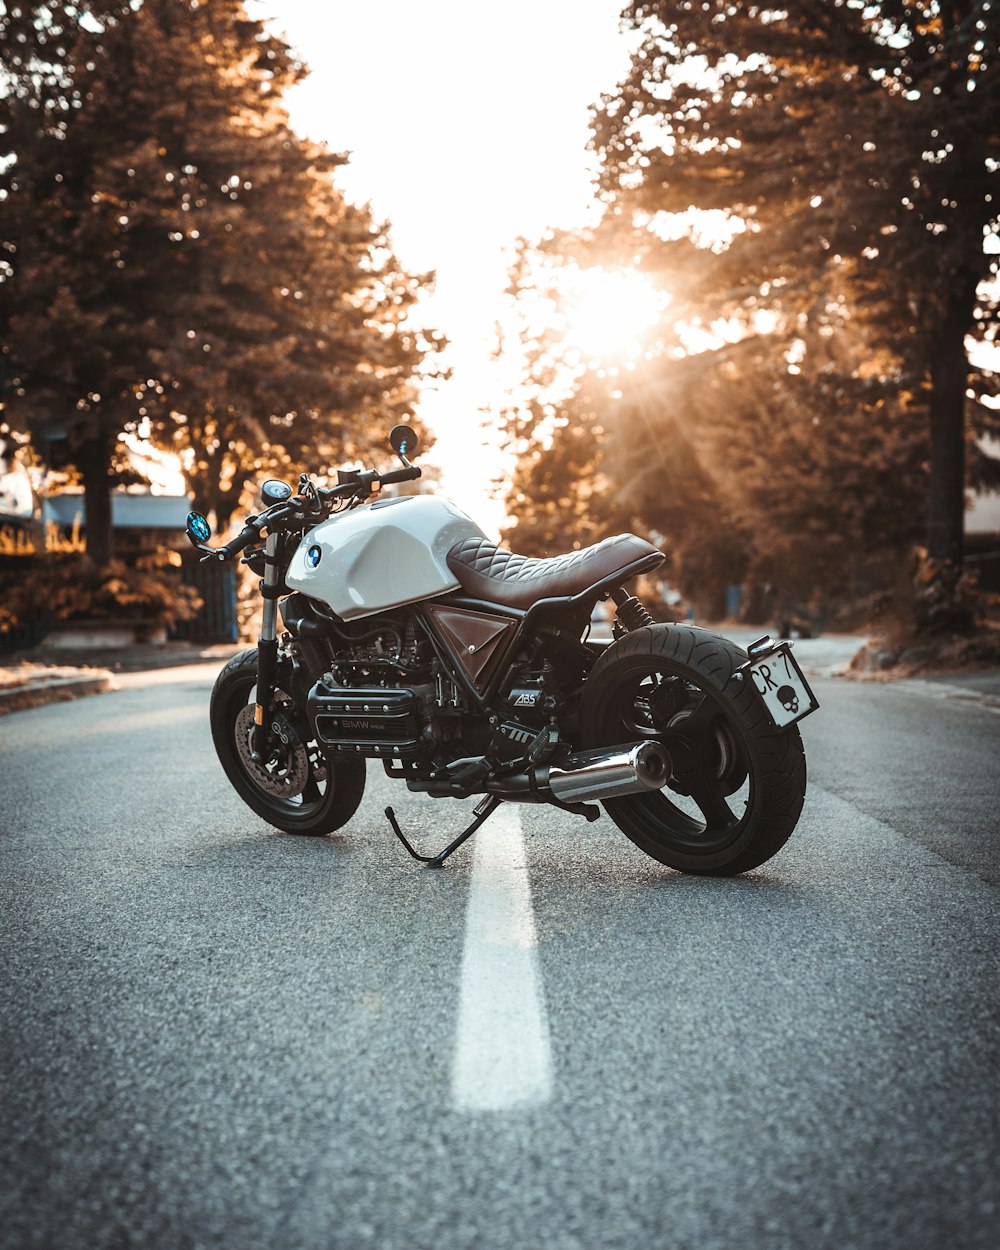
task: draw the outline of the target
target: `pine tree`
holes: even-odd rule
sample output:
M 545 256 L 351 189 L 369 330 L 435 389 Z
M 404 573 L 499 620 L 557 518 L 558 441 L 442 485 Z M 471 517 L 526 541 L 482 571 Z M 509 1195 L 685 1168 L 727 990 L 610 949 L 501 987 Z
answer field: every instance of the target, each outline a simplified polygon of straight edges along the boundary
M 122 430 L 142 427 L 163 446 L 179 451 L 198 501 L 225 525 L 246 480 L 264 468 L 316 468 L 364 449 L 393 416 L 411 413 L 416 371 L 437 342 L 399 327 L 423 280 L 400 271 L 383 228 L 345 201 L 331 179 L 342 158 L 291 133 L 281 94 L 305 72 L 287 46 L 234 0 L 184 4 L 147 0 L 142 5 L 26 6 L 0 20 L 0 40 L 15 86 L 0 104 L 10 162 L 0 176 L 7 255 L 2 314 L 8 412 L 39 433 L 62 432 L 87 489 L 88 547 L 99 563 L 110 553 L 109 464 Z
M 995 429 L 996 417 L 981 400 L 996 392 L 996 377 L 968 364 L 969 337 L 989 341 L 996 336 L 996 250 L 984 251 L 984 238 L 996 240 L 1000 197 L 1000 76 L 997 5 L 990 0 L 909 3 L 791 2 L 776 10 L 715 0 L 670 2 L 631 3 L 623 20 L 643 37 L 627 78 L 595 114 L 595 138 L 609 213 L 633 222 L 647 234 L 647 263 L 655 266 L 664 215 L 698 209 L 722 212 L 734 231 L 731 245 L 706 257 L 690 291 L 711 316 L 741 315 L 749 325 L 758 310 L 771 309 L 786 333 L 815 353 L 823 321 L 830 322 L 830 291 L 847 291 L 846 305 L 858 323 L 855 341 L 893 364 L 882 376 L 883 393 L 894 388 L 897 402 L 866 407 L 863 360 L 846 367 L 835 409 L 842 419 L 851 402 L 878 424 L 889 410 L 927 421 L 930 468 L 926 515 L 930 556 L 956 566 L 961 557 L 968 411 L 976 433 Z M 907 460 L 912 463 L 913 436 L 899 435 Z M 822 433 L 835 458 L 836 427 Z M 806 370 L 821 386 L 824 363 Z
M 551 414 L 546 416 L 537 400 L 530 400 L 525 418 L 525 430 L 505 501 L 511 521 L 502 538 L 517 552 L 531 556 L 552 556 L 593 543 L 629 527 L 627 507 L 617 498 L 605 474 L 602 417 L 608 403 L 607 388 L 590 373 L 576 383 L 571 394 L 558 403 Z
M 679 240 L 656 253 L 671 266 L 657 278 L 680 293 L 659 325 L 646 333 L 646 351 L 626 369 L 607 361 L 574 375 L 559 335 L 558 269 L 551 273 L 552 305 L 541 331 L 521 335 L 522 369 L 528 399 L 510 412 L 508 428 L 521 453 L 507 505 L 517 524 L 510 537 L 520 547 L 553 536 L 565 545 L 593 541 L 614 529 L 637 528 L 664 546 L 670 582 L 704 615 L 715 618 L 724 612 L 727 586 L 748 583 L 752 612 L 774 609 L 823 613 L 832 602 L 844 604 L 895 582 L 900 562 L 919 537 L 925 514 L 927 442 L 924 424 L 913 416 L 914 399 L 899 391 L 899 358 L 874 350 L 838 288 L 818 290 L 810 315 L 790 319 L 782 331 L 752 307 L 726 325 L 700 322 L 706 254 L 691 241 Z M 643 239 L 614 226 L 610 241 L 603 226 L 597 232 L 555 237 L 542 246 L 575 263 L 588 254 L 642 252 Z M 522 305 L 538 299 L 538 268 L 526 248 L 511 286 Z

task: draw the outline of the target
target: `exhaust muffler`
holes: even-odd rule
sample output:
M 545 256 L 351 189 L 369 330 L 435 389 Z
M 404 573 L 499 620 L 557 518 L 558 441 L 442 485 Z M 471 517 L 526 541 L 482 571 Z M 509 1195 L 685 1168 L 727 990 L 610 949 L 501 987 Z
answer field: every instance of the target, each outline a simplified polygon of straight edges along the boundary
M 569 804 L 649 792 L 661 789 L 670 776 L 669 756 L 659 743 L 649 741 L 582 752 L 570 757 L 561 764 L 539 767 L 531 772 L 496 778 L 486 782 L 485 790 L 509 801 L 538 801 L 548 795 L 563 803 Z
M 561 766 L 551 766 L 546 770 L 540 770 L 539 783 L 562 802 L 581 802 L 628 795 L 661 789 L 670 776 L 669 758 L 660 743 L 644 742 L 622 747 L 597 749 L 571 757 Z

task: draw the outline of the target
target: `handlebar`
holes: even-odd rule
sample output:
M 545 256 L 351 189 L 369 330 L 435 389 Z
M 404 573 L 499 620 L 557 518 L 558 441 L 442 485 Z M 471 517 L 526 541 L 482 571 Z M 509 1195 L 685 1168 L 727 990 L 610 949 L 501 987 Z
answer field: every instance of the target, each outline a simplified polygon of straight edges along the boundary
M 256 517 L 248 521 L 241 533 L 229 542 L 214 549 L 209 549 L 204 559 L 217 559 L 222 561 L 231 560 L 247 547 L 259 539 L 263 521 L 261 517 Z
M 375 470 L 359 473 L 351 480 L 329 489 L 317 489 L 317 495 L 323 501 L 330 501 L 340 498 L 355 496 L 363 499 L 369 495 L 376 483 L 382 485 L 417 479 L 421 476 L 421 470 L 418 466 L 408 465 L 403 468 L 386 472 Z
M 381 484 L 391 484 L 404 481 L 418 479 L 421 475 L 421 469 L 417 466 L 409 465 L 406 467 L 386 473 L 381 473 L 376 475 Z
M 280 503 L 248 519 L 242 531 L 233 539 L 217 548 L 200 547 L 206 554 L 203 559 L 231 560 L 246 548 L 259 540 L 262 530 L 290 518 L 301 519 L 305 511 L 303 506 L 308 500 L 299 495 L 286 502 Z M 316 497 L 322 504 L 349 497 L 366 498 L 383 485 L 416 479 L 421 476 L 421 468 L 408 464 L 402 468 L 386 472 L 375 470 L 359 473 L 349 481 L 329 489 L 316 488 Z

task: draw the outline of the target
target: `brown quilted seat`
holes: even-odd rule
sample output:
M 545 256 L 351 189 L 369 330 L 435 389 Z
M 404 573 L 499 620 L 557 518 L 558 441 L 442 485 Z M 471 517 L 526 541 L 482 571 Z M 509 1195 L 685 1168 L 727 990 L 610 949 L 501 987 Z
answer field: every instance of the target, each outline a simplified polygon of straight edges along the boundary
M 519 609 L 526 609 L 540 599 L 575 596 L 620 574 L 623 579 L 658 566 L 666 558 L 655 546 L 632 534 L 620 534 L 586 548 L 553 558 L 531 558 L 515 554 L 486 539 L 470 538 L 459 542 L 448 552 L 447 563 L 465 592 L 477 598 Z

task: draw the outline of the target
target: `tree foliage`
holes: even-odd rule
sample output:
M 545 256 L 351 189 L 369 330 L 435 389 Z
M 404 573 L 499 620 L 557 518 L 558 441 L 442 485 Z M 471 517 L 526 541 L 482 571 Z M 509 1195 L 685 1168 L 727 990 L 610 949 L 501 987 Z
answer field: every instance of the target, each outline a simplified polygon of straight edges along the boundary
M 864 321 L 864 341 L 895 359 L 891 380 L 912 412 L 923 407 L 930 429 L 928 533 L 932 557 L 961 559 L 967 406 L 980 432 L 994 427 L 995 415 L 980 399 L 996 390 L 995 376 L 968 364 L 967 336 L 993 341 L 996 334 L 997 231 L 1000 220 L 1000 69 L 997 5 L 990 0 L 873 2 L 792 0 L 776 7 L 688 1 L 631 3 L 623 20 L 642 37 L 629 74 L 596 114 L 595 143 L 602 158 L 603 188 L 612 206 L 649 226 L 661 215 L 697 208 L 720 211 L 734 223 L 733 241 L 704 272 L 702 294 L 746 310 L 765 305 L 785 319 L 809 322 L 827 310 L 815 298 L 831 286 L 846 288 L 851 314 Z
M 679 588 L 703 608 L 719 603 L 723 582 L 749 579 L 797 601 L 849 596 L 887 582 L 911 545 L 926 533 L 939 565 L 960 558 L 965 485 L 995 481 L 997 464 L 982 455 L 975 436 L 996 430 L 996 377 L 969 350 L 997 343 L 999 99 L 996 4 L 983 0 L 952 4 L 793 0 L 778 7 L 683 0 L 630 4 L 622 20 L 638 40 L 629 75 L 594 111 L 594 146 L 601 160 L 602 222 L 592 233 L 544 240 L 538 250 L 596 264 L 629 263 L 674 296 L 631 373 L 595 361 L 597 372 L 616 375 L 593 422 L 602 432 L 605 493 L 627 499 L 638 526 L 662 535 Z M 556 441 L 531 449 L 535 458 L 558 454 Z
M 533 556 L 550 556 L 593 543 L 629 525 L 627 505 L 617 498 L 605 473 L 602 420 L 607 406 L 606 388 L 590 375 L 579 381 L 571 394 L 558 404 L 558 415 L 547 416 L 537 398 L 527 401 L 527 409 L 520 414 L 524 426 L 519 455 L 510 483 L 506 502 L 513 521 L 504 532 L 503 539 L 521 553 Z M 514 432 L 513 412 L 507 414 Z
M 145 0 L 142 5 L 104 3 L 23 4 L 0 17 L 0 43 L 8 76 L 0 113 L 7 159 L 0 176 L 4 244 L 2 324 L 7 413 L 40 436 L 62 436 L 87 486 L 88 537 L 99 563 L 108 555 L 110 466 L 119 433 L 137 428 L 180 455 L 198 504 L 225 525 L 245 483 L 264 469 L 318 468 L 364 451 L 396 415 L 410 416 L 420 362 L 439 342 L 401 325 L 424 280 L 401 271 L 382 226 L 343 199 L 332 178 L 344 158 L 292 133 L 281 95 L 306 72 L 286 44 L 234 0 L 179 4 L 168 0 Z
M 527 248 L 513 276 L 517 304 L 523 309 L 537 302 L 540 286 L 551 298 L 549 315 L 536 324 L 522 314 L 520 340 L 526 397 L 508 412 L 508 430 L 523 454 L 507 504 L 517 520 L 509 538 L 523 547 L 549 515 L 561 519 L 563 545 L 590 541 L 629 526 L 649 533 L 667 552 L 670 581 L 706 616 L 722 614 L 727 585 L 744 581 L 768 590 L 767 600 L 756 594 L 756 610 L 853 598 L 895 576 L 895 568 L 922 531 L 926 490 L 927 431 L 897 387 L 898 359 L 873 347 L 839 291 L 816 297 L 823 308 L 782 328 L 758 308 L 711 323 L 698 299 L 677 297 L 626 360 L 611 353 L 582 365 L 556 312 L 559 265 L 530 259 Z M 704 263 L 704 249 L 684 238 L 659 249 L 661 286 L 689 292 Z M 575 264 L 588 256 L 594 262 L 611 254 L 603 225 L 594 235 L 553 236 L 538 249 Z M 621 256 L 623 239 L 616 236 L 613 249 Z

